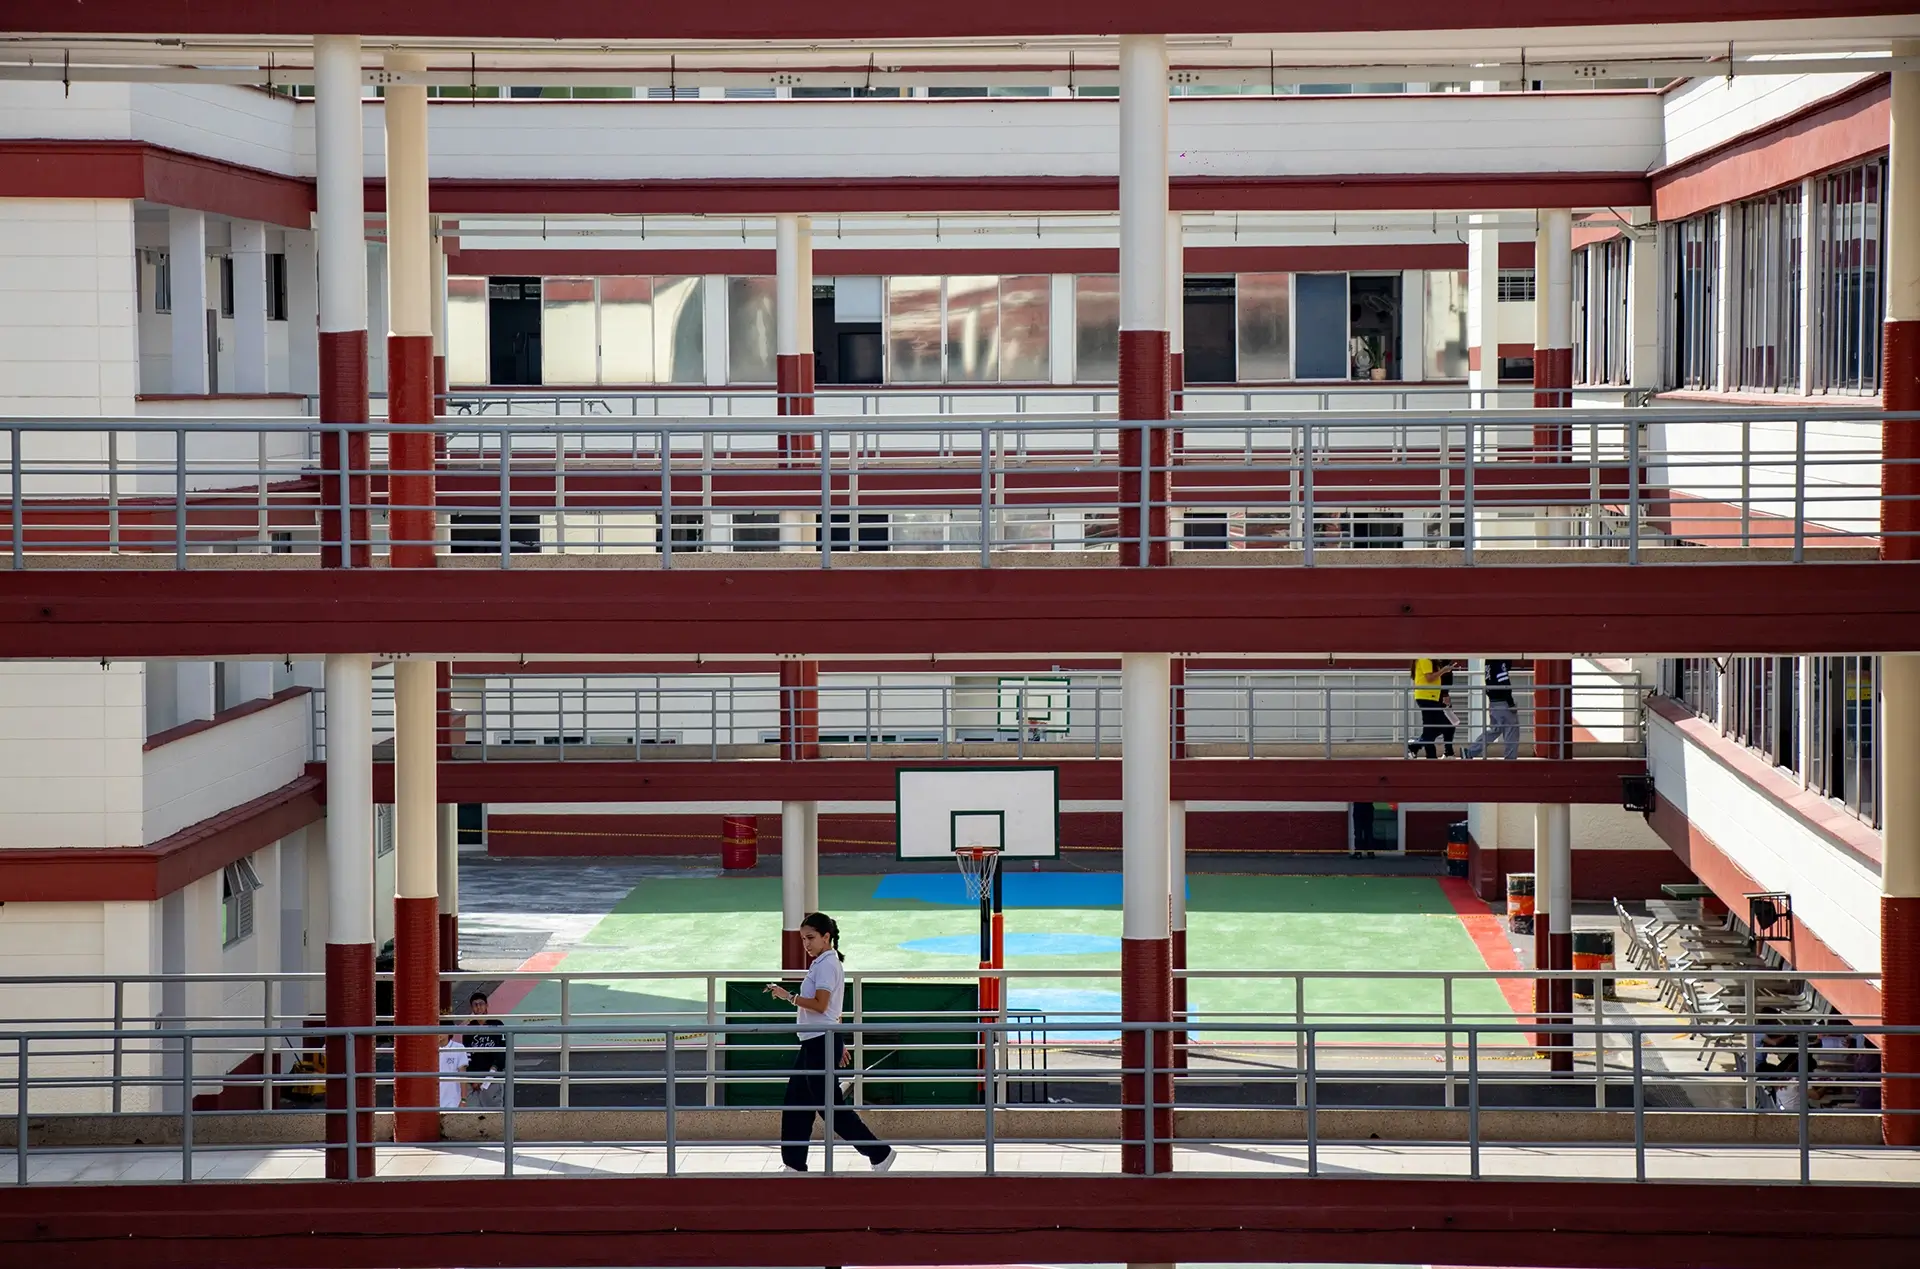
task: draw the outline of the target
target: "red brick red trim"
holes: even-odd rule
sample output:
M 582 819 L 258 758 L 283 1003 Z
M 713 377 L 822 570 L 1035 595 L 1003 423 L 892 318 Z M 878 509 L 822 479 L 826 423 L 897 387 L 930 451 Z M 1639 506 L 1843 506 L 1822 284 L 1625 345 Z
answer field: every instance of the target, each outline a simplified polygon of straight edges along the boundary
M 149 846 L 44 848 L 0 851 L 0 902 L 96 902 L 157 900 L 324 817 L 323 780 L 309 773 L 274 791 L 191 826 Z
M 150 752 L 175 741 L 208 730 L 225 723 L 263 711 L 281 703 L 310 693 L 311 689 L 304 686 L 294 686 L 279 691 L 268 697 L 251 700 L 219 712 L 209 719 L 193 720 L 154 734 L 147 739 L 143 746 L 143 751 Z
M 1881 74 L 1702 154 L 1654 173 L 1650 181 L 1655 219 L 1672 221 L 1775 189 L 1885 149 L 1890 138 L 1890 79 Z
M 315 204 L 313 182 L 138 141 L 0 139 L 0 187 L 12 198 L 143 199 L 149 202 L 299 228 L 308 227 Z

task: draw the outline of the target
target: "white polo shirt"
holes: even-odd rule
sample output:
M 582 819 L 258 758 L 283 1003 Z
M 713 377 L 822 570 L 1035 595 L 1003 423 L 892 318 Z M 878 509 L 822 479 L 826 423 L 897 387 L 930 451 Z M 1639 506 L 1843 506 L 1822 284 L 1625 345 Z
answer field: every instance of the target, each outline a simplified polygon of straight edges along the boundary
M 443 1077 L 440 1082 L 439 1105 L 442 1110 L 459 1108 L 462 1100 L 462 1080 L 456 1076 L 465 1071 L 469 1058 L 468 1050 L 457 1038 L 449 1040 L 439 1051 L 439 1069 Z M 456 1078 L 445 1078 L 450 1074 Z
M 824 1036 L 826 1027 L 840 1021 L 844 988 L 844 971 L 838 952 L 830 948 L 813 960 L 796 994 L 800 999 L 810 999 L 823 990 L 830 992 L 826 1011 L 815 1011 L 802 1005 L 797 1007 L 796 1021 L 799 1038 L 804 1040 Z

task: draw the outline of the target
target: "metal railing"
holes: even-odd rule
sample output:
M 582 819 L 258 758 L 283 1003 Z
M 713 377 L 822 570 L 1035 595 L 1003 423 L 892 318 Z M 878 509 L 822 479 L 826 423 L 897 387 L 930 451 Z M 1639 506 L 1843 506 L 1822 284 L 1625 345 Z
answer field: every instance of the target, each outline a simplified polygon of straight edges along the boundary
M 1120 1110 L 1119 1123 L 1008 1100 L 1003 1057 L 1019 1024 L 959 1014 L 949 1019 L 847 1023 L 834 1029 L 849 1041 L 916 1055 L 914 1066 L 885 1075 L 905 1103 L 886 1108 L 880 1131 L 888 1149 L 939 1149 L 942 1173 L 993 1175 L 1029 1171 L 1046 1155 L 1050 1171 L 1196 1173 L 1260 1166 L 1318 1176 L 1334 1153 L 1343 1171 L 1367 1171 L 1368 1155 L 1385 1151 L 1397 1176 L 1417 1150 L 1425 1175 L 1595 1177 L 1631 1167 L 1631 1177 L 1858 1182 L 1863 1161 L 1875 1181 L 1920 1183 L 1920 1151 L 1878 1148 L 1880 1075 L 1822 1046 L 1828 1029 L 1771 1020 L 1762 1027 L 1632 1020 L 1460 1023 L 1464 1067 L 1448 1075 L 1461 1100 L 1408 1122 L 1406 1099 L 1382 1099 L 1374 1089 L 1436 1083 L 1435 1073 L 1404 1060 L 1360 1071 L 1328 1064 L 1344 1038 L 1363 1032 L 1406 1052 L 1429 1024 L 1209 1021 L 1223 1060 L 1209 1063 L 1190 1050 L 1191 1022 L 1061 1022 L 1052 1082 L 1088 1090 L 1085 1106 Z M 0 1032 L 15 1183 L 31 1183 L 37 1163 L 87 1161 L 114 1154 L 177 1159 L 177 1180 L 207 1175 L 206 1157 L 332 1153 L 356 1180 L 396 1076 L 361 1070 L 366 1050 L 408 1035 L 446 1036 L 446 1028 L 163 1028 L 130 1037 L 78 1031 Z M 572 1025 L 562 1036 L 618 1048 L 632 1063 L 575 1080 L 631 1090 L 627 1104 L 553 1113 L 533 1102 L 541 1037 L 520 1020 L 499 1029 L 498 1107 L 442 1112 L 442 1123 L 470 1122 L 460 1135 L 497 1143 L 498 1169 L 509 1178 L 568 1146 L 657 1157 L 671 1176 L 701 1153 L 779 1146 L 763 1108 L 784 1103 L 825 1118 L 824 1171 L 845 1170 L 849 1145 L 835 1141 L 835 1115 L 876 1113 L 837 1102 L 841 1071 L 822 1071 L 816 1100 L 788 1077 L 810 1075 L 785 1054 L 743 1069 L 731 1063 L 790 1042 L 792 1023 Z M 343 1058 L 341 1069 L 306 1073 L 299 1106 L 269 1095 L 262 1076 L 228 1075 L 227 1089 L 251 1087 L 259 1100 L 246 1109 L 197 1108 L 196 1054 L 240 1041 L 249 1046 L 281 1039 L 328 1046 Z M 1685 1104 L 1728 1076 L 1650 1070 L 1649 1049 L 1676 1033 L 1760 1044 L 1780 1062 L 1766 1076 L 1790 1110 L 1762 1111 Z M 142 1090 L 170 1090 L 176 1104 L 148 1111 L 126 1141 L 54 1102 L 100 1086 L 99 1076 L 72 1071 L 75 1045 L 135 1041 L 157 1067 L 171 1057 L 176 1070 L 120 1077 Z M 1608 1078 L 1614 1097 L 1585 1112 L 1566 1107 L 1553 1072 L 1501 1062 L 1508 1050 L 1563 1047 L 1599 1056 L 1593 1073 Z M 689 1049 L 727 1055 L 719 1104 L 700 1104 L 700 1076 L 685 1063 Z M 1849 1034 L 1869 1046 L 1920 1029 L 1852 1023 Z M 400 1073 L 437 1093 L 441 1075 Z M 1102 1032 L 1107 1061 L 1077 1036 Z
M 1777 1027 L 1813 1026 L 1821 1038 L 1856 1033 L 1875 1017 L 1835 1019 L 1820 998 L 1838 985 L 1871 982 L 1873 974 L 1719 966 L 1688 969 L 1510 970 L 1178 970 L 1190 996 L 1178 1043 L 1188 1065 L 1229 1081 L 1238 1064 L 1257 1051 L 1302 1077 L 1313 1069 L 1301 1044 L 1309 1028 L 1320 1032 L 1319 1071 L 1356 1080 L 1365 1075 L 1410 1094 L 1391 1105 L 1464 1105 L 1467 1032 L 1478 1028 L 1483 1062 L 1528 1062 L 1539 1056 L 1536 1019 L 1516 1001 L 1540 982 L 1569 978 L 1588 995 L 1567 1014 L 1541 1014 L 1545 1021 L 1588 1029 L 1573 1054 L 1585 1076 L 1556 1075 L 1562 1108 L 1608 1107 L 1621 1096 L 1620 1062 L 1609 1038 L 1617 1025 L 1648 1025 L 1641 1064 L 1676 1088 L 1711 1090 L 1697 1101 L 1752 1110 L 1766 1105 L 1761 1039 Z M 171 1031 L 223 1032 L 202 1036 L 191 1077 L 197 1089 L 254 1088 L 270 1100 L 275 1089 L 304 1082 L 288 1068 L 316 1027 L 326 980 L 320 973 L 0 977 L 0 1001 L 19 1001 L 32 992 L 65 1006 L 36 1019 L 0 1019 L 0 1032 L 16 1031 L 55 1057 L 107 1113 L 136 1109 L 140 1089 L 173 1088 L 188 1074 L 175 1066 L 156 1078 L 154 1038 Z M 728 983 L 777 981 L 783 971 L 474 971 L 449 980 L 490 983 L 518 998 L 511 1021 L 521 1034 L 522 1067 L 523 1103 L 569 1108 L 597 1085 L 632 1082 L 607 1075 L 606 1058 L 631 1053 L 635 1035 L 669 1029 L 680 1033 L 681 1078 L 692 1090 L 687 1105 L 721 1105 L 731 1076 L 722 1051 Z M 849 970 L 845 1005 L 853 1062 L 848 1077 L 856 1105 L 866 1105 L 865 1081 L 893 1079 L 892 1070 L 877 1074 L 862 1028 L 890 1030 L 902 1017 L 867 1005 L 869 984 L 1001 982 L 1004 1007 L 993 1016 L 1014 1030 L 998 1060 L 1003 1083 L 1043 1079 L 1067 1103 L 1076 1080 L 1065 1058 L 1113 1053 L 1120 1016 L 1120 973 L 1116 969 Z M 1253 984 L 1259 1009 L 1222 1008 L 1208 999 Z M 1063 989 L 1074 992 L 1070 1006 L 1023 1006 L 1020 996 Z M 1392 1010 L 1354 1002 L 1387 985 L 1411 1006 Z M 1292 1026 L 1292 1038 L 1249 1040 L 1236 1027 Z M 91 992 L 102 1002 L 98 1013 L 72 1007 Z M 790 1011 L 768 1011 L 749 1020 L 791 1019 Z M 914 1008 L 908 1019 L 940 1018 L 940 1011 Z M 951 1016 L 971 1026 L 982 1015 L 969 1010 Z M 1563 1095 L 1575 1085 L 1588 1090 L 1583 1099 Z
M 986 685 L 906 678 L 847 683 L 824 676 L 816 687 L 781 687 L 772 676 L 642 678 L 522 675 L 455 682 L 450 713 L 441 719 L 458 759 L 587 761 L 780 756 L 782 716 L 806 715 L 807 744 L 828 757 L 1119 757 L 1123 695 L 1118 675 L 1077 674 L 1006 676 Z M 1173 695 L 1170 718 L 1188 756 L 1403 756 L 1428 730 L 1405 670 L 1260 674 L 1194 672 Z M 1646 684 L 1612 677 L 1574 685 L 1573 719 L 1587 736 L 1576 753 L 1628 757 L 1643 752 Z M 1435 737 L 1436 754 L 1461 752 L 1492 730 L 1490 689 L 1462 672 L 1442 697 L 1452 722 Z M 1510 689 L 1517 719 L 1513 750 L 1531 756 L 1536 724 L 1530 674 L 1519 672 Z M 395 725 L 392 680 L 384 674 L 375 678 L 373 721 L 375 744 L 392 739 Z M 316 689 L 313 719 L 315 756 L 325 754 L 325 693 Z M 1479 750 L 1496 759 L 1507 753 L 1505 736 L 1495 736 Z
M 14 568 L 47 554 L 70 566 L 110 564 L 114 555 L 169 556 L 181 568 L 196 554 L 320 556 L 358 567 L 400 545 L 427 546 L 509 567 L 525 553 L 617 556 L 619 567 L 994 565 L 1007 551 L 1180 552 L 1185 563 L 1362 563 L 1379 547 L 1450 550 L 1449 562 L 1493 564 L 1537 548 L 1612 548 L 1562 551 L 1558 559 L 1638 562 L 1661 547 L 1745 547 L 1741 559 L 1875 554 L 1882 536 L 1881 424 L 1911 419 L 1874 412 L 1613 411 L 1356 412 L 1135 422 L 1057 415 L 928 418 L 637 421 L 518 418 L 419 426 L 327 425 L 308 420 L 0 419 L 0 476 L 9 497 L 4 550 Z M 403 433 L 429 433 L 443 449 L 429 503 L 392 500 L 385 442 Z M 433 538 L 394 539 L 388 517 L 398 511 L 432 512 Z M 1170 427 L 1177 429 L 1176 448 L 1121 458 Z

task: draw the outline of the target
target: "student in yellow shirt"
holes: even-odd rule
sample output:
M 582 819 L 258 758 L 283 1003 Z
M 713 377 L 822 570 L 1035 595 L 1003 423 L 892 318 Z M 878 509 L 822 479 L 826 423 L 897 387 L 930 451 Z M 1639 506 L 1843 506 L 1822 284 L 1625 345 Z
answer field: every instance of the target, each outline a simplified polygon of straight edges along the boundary
M 1419 739 L 1408 743 L 1408 756 L 1436 759 L 1439 755 L 1435 742 L 1445 740 L 1447 757 L 1453 756 L 1451 733 L 1453 725 L 1449 719 L 1444 696 L 1444 678 L 1454 670 L 1453 661 L 1421 658 L 1413 663 L 1412 671 L 1414 698 L 1421 715 L 1422 731 Z

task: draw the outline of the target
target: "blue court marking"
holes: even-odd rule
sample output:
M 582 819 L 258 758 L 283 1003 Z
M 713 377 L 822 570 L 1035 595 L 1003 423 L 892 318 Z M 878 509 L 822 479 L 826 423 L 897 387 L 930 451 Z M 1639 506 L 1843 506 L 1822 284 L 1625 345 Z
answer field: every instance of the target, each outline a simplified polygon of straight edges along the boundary
M 1015 985 L 1009 991 L 1008 1009 L 1012 1013 L 1042 1013 L 1046 1023 L 1100 1023 L 1118 1020 L 1121 1009 L 1120 993 L 1093 989 L 1024 987 Z M 1119 1032 L 1088 1028 L 1047 1030 L 1046 1039 L 1055 1043 L 1072 1044 L 1118 1039 Z M 1028 1026 L 1029 1020 L 1016 1017 L 1009 1020 L 1014 1027 Z M 1044 1030 L 1044 1023 L 1032 1028 Z M 1016 1041 L 1029 1037 L 1016 1035 Z
M 1122 879 L 1119 873 L 1021 872 L 1016 860 L 1003 875 L 1003 907 L 1008 908 L 1066 908 L 1119 907 L 1122 903 Z M 977 902 L 967 896 L 964 880 L 957 873 L 895 874 L 881 878 L 874 897 L 884 899 L 906 899 L 947 906 L 977 906 Z
M 1005 937 L 1005 953 L 1010 956 L 1068 956 L 1118 953 L 1121 947 L 1120 939 L 1106 936 L 1064 933 L 1007 933 Z M 914 939 L 899 945 L 902 950 L 945 955 L 962 955 L 977 959 L 980 946 L 979 936 L 971 934 Z

